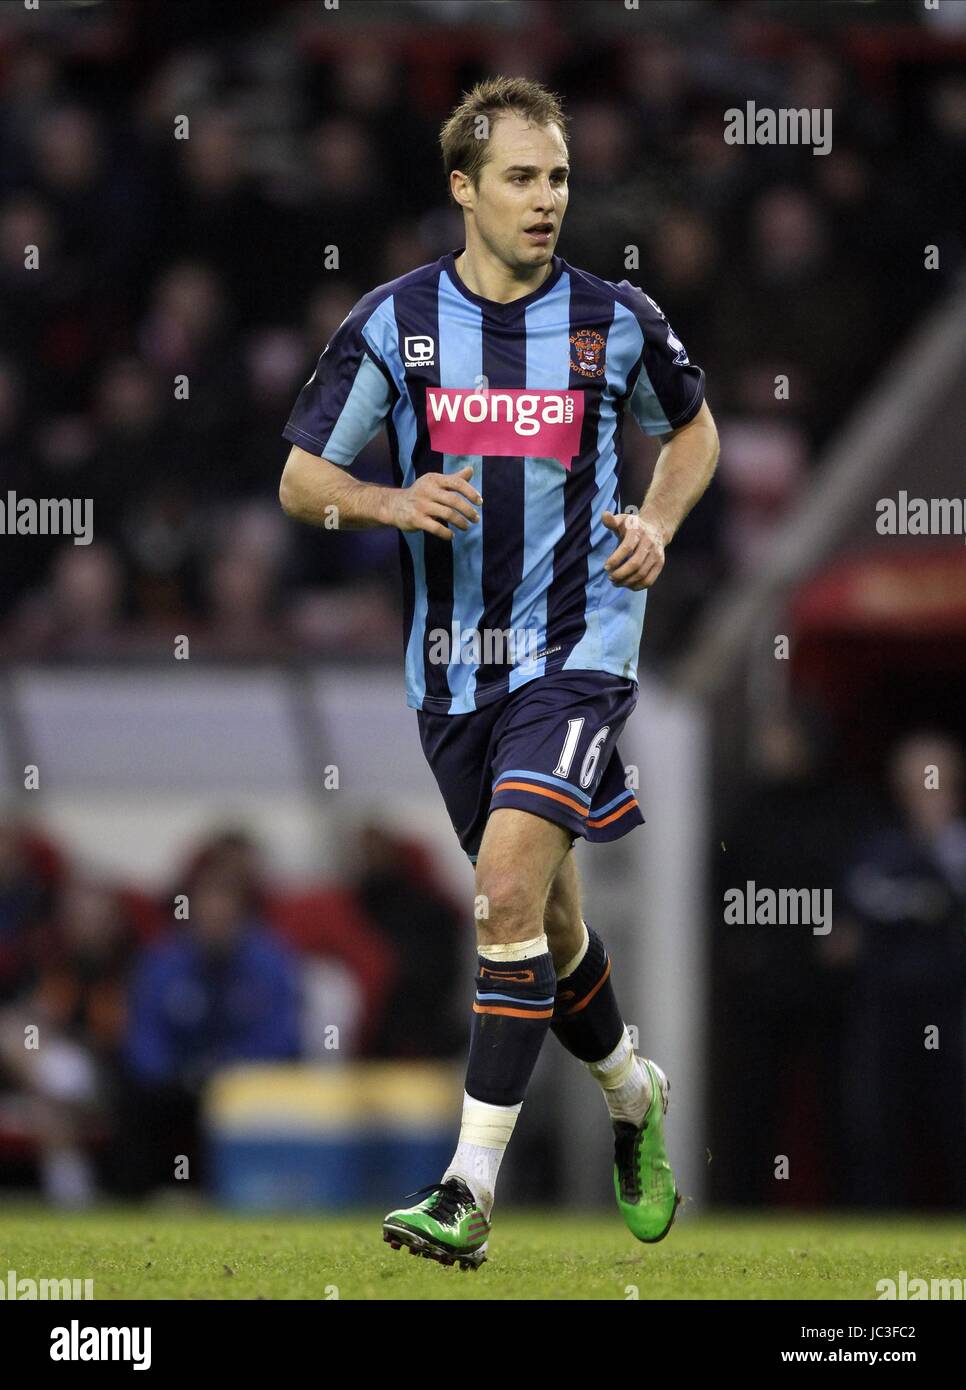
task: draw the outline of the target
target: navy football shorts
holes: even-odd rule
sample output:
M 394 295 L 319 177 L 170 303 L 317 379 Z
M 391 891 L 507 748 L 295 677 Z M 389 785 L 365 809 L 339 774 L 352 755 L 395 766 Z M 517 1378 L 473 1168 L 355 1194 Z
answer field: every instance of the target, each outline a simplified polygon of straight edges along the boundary
M 563 826 L 575 840 L 580 835 L 592 841 L 613 841 L 644 822 L 634 791 L 627 788 L 625 769 L 615 744 L 638 699 L 638 686 L 634 681 L 597 671 L 559 671 L 531 680 L 507 696 L 470 713 L 449 715 L 417 711 L 422 748 L 439 786 L 462 848 L 475 863 L 490 811 L 506 807 L 526 811 Z

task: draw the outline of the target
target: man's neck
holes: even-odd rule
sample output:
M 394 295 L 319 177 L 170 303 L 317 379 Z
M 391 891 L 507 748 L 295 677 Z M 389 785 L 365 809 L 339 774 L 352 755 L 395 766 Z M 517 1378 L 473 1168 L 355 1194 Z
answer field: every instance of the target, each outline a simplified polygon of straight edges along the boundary
M 553 269 L 552 262 L 533 268 L 533 272 L 525 280 L 515 276 L 505 265 L 494 258 L 477 255 L 471 258 L 469 251 L 465 250 L 453 262 L 462 281 L 474 294 L 497 303 L 505 304 L 528 295 L 538 288 L 549 277 Z

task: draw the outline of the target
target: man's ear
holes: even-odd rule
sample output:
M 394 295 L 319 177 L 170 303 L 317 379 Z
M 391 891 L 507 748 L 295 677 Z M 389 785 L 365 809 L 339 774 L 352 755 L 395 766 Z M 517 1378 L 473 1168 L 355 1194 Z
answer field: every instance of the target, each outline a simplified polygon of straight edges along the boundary
M 470 181 L 461 172 L 454 170 L 450 177 L 450 188 L 451 194 L 454 200 L 462 209 L 468 205 L 462 200 Z

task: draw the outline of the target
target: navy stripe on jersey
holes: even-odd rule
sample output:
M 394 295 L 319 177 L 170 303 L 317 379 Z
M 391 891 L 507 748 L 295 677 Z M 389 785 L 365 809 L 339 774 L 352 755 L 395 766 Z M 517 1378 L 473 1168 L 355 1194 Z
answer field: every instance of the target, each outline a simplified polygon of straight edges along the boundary
M 482 634 L 511 631 L 514 593 L 523 578 L 525 499 L 524 455 L 519 455 L 485 459 L 486 489 L 482 510 L 483 536 L 482 584 L 484 601 L 480 630 Z M 524 311 L 508 323 L 505 316 L 498 320 L 483 308 L 483 373 L 491 389 L 503 387 L 518 388 L 526 385 L 526 333 L 524 327 Z M 476 674 L 476 701 L 480 691 L 507 693 L 511 667 L 506 661 L 481 661 Z M 501 644 L 495 644 L 489 655 L 507 655 Z
M 398 541 L 402 587 L 403 645 L 404 658 L 409 643 L 415 607 L 415 574 L 412 553 L 405 534 L 401 530 L 398 534 Z M 387 438 L 389 446 L 394 487 L 401 488 L 404 484 L 399 454 L 399 439 L 391 416 L 386 419 Z
M 476 296 L 461 280 L 453 252 L 365 295 L 333 336 L 282 433 L 288 441 L 346 467 L 385 421 L 397 486 L 407 486 L 427 472 L 454 472 L 470 463 L 483 500 L 480 523 L 446 541 L 418 531 L 401 536 L 408 701 L 415 707 L 450 714 L 469 712 L 563 665 L 634 678 L 646 596 L 611 586 L 602 567 L 618 540 L 602 523 L 602 512 L 618 507 L 623 415 L 630 412 L 645 433 L 664 436 L 694 417 L 703 401 L 704 380 L 658 306 L 636 286 L 601 280 L 554 257 L 551 275 L 534 292 L 505 305 Z M 536 652 L 493 656 L 484 649 L 488 632 L 525 633 L 536 638 Z M 477 660 L 452 643 L 448 662 L 440 659 L 433 636 L 475 632 L 483 639 Z

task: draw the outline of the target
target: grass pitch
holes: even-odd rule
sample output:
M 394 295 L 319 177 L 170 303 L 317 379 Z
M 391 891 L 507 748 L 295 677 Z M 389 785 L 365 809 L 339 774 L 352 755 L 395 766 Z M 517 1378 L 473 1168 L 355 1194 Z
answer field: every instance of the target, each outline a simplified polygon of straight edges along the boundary
M 772 1215 L 680 1216 L 667 1240 L 655 1246 L 641 1246 L 628 1234 L 617 1214 L 579 1215 L 499 1211 L 488 1262 L 478 1271 L 461 1272 L 391 1249 L 381 1241 L 380 1213 L 305 1217 L 227 1215 L 210 1209 L 187 1214 L 166 1209 L 103 1209 L 68 1215 L 27 1204 L 7 1207 L 0 1217 L 0 1279 L 15 1269 L 19 1278 L 93 1278 L 96 1299 L 504 1300 L 747 1299 L 876 1299 L 876 1281 L 907 1271 L 910 1277 L 966 1277 L 966 1227 L 961 1220 L 902 1215 L 875 1219 Z

